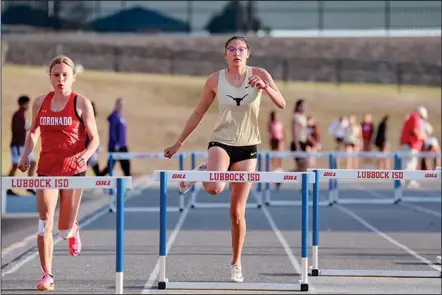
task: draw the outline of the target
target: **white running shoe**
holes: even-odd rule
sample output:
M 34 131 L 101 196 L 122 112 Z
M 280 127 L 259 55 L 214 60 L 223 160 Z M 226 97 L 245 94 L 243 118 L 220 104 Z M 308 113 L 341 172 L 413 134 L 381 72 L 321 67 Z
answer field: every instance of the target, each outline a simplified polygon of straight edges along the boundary
M 190 190 L 191 188 L 196 182 L 192 181 L 181 181 L 179 184 L 179 191 L 183 194 L 184 194 Z M 207 169 L 207 163 L 204 163 L 192 170 L 195 171 L 206 171 Z
M 408 182 L 407 187 L 408 188 L 419 188 L 420 186 L 420 185 L 416 180 L 412 180 Z
M 239 283 L 242 283 L 244 280 L 242 273 L 242 269 L 240 265 L 231 265 L 231 281 Z

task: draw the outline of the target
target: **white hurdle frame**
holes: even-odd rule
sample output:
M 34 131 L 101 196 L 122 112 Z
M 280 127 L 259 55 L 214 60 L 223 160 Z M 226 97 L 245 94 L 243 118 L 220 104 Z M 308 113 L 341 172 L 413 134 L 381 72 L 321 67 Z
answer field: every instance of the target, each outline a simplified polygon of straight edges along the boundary
M 265 161 L 264 167 L 266 172 L 271 172 L 271 159 L 274 158 L 296 158 L 294 157 L 305 158 L 314 157 L 318 159 L 323 158 L 329 158 L 329 153 L 325 152 L 318 152 L 282 151 L 268 151 L 262 153 Z M 270 183 L 265 183 L 264 194 L 263 202 L 267 206 L 301 206 L 302 201 L 297 200 L 272 200 L 271 195 L 271 188 Z M 319 206 L 331 206 L 333 202 L 330 194 L 328 201 L 320 201 Z M 309 201 L 309 206 L 311 206 L 313 202 Z
M 166 160 L 163 153 L 158 152 L 154 153 L 148 152 L 109 152 L 108 157 L 110 167 L 112 167 L 114 161 L 120 160 L 143 159 L 159 159 Z M 124 212 L 134 212 L 139 213 L 148 212 L 159 212 L 159 207 L 126 207 Z M 168 210 L 175 212 L 183 212 L 185 206 L 184 201 L 184 195 L 177 189 L 179 196 L 179 207 L 169 207 Z M 186 153 L 177 153 L 171 158 L 178 159 L 179 170 L 184 170 L 184 162 L 186 157 Z M 116 210 L 114 204 L 115 200 L 112 188 L 109 192 L 109 212 L 115 212 Z M 113 177 L 113 169 L 109 169 L 109 175 Z
M 115 287 L 115 294 L 123 294 L 124 288 L 124 199 L 126 189 L 132 188 L 132 177 L 87 177 L 89 176 L 81 177 L 2 177 L 2 190 L 11 188 L 32 189 L 90 189 L 96 188 L 109 189 L 116 189 L 117 208 L 116 215 L 116 264 Z
M 386 198 L 382 199 L 378 198 L 364 198 L 366 199 L 358 198 L 349 198 L 339 199 L 338 178 L 330 178 L 331 186 L 329 189 L 329 195 L 331 200 L 333 204 L 393 204 L 396 202 L 396 198 L 399 197 L 398 192 L 399 192 L 396 188 L 397 182 L 393 180 L 395 188 L 393 192 L 394 196 L 393 198 Z M 329 169 L 338 169 L 338 159 L 343 159 L 355 157 L 367 158 L 386 159 L 394 157 L 395 161 L 397 157 L 395 152 L 366 152 L 363 151 L 359 152 L 350 153 L 346 152 L 337 152 L 330 155 L 329 164 Z M 396 167 L 396 161 L 395 164 Z
M 398 204 L 399 202 L 422 203 L 422 202 L 429 203 L 441 203 L 441 196 L 434 197 L 430 196 L 422 196 L 418 197 L 414 196 L 403 196 L 403 183 L 400 181 L 395 181 L 395 204 Z M 395 170 L 402 170 L 402 161 L 404 157 L 410 156 L 410 153 L 400 152 L 395 154 Z M 419 161 L 422 157 L 433 158 L 441 158 L 441 153 L 425 152 L 420 152 L 412 155 L 418 157 Z M 431 172 L 435 170 L 424 170 L 428 173 L 433 173 Z M 435 171 L 438 171 L 437 166 Z
M 179 171 L 155 170 L 153 179 L 160 182 L 160 221 L 159 270 L 158 289 L 163 290 L 167 289 L 178 290 L 233 290 L 288 291 L 295 290 L 308 291 L 309 287 L 308 282 L 308 226 L 309 222 L 308 217 L 309 212 L 308 203 L 309 194 L 308 193 L 310 183 L 315 183 L 314 173 L 310 172 L 299 173 L 295 172 L 278 172 L 222 171 Z M 167 233 L 167 181 L 172 181 L 177 182 L 181 181 L 214 182 L 218 181 L 243 182 L 302 182 L 302 195 L 303 203 L 302 207 L 301 256 L 302 261 L 301 274 L 301 279 L 298 284 L 250 283 L 228 283 L 218 282 L 214 283 L 202 282 L 170 282 L 166 277 Z
M 198 189 L 197 191 L 196 186 L 201 184 L 195 184 L 191 189 L 191 195 L 190 200 L 192 209 L 199 208 L 229 208 L 230 204 L 227 202 L 211 202 L 209 203 L 197 202 Z M 245 208 L 261 208 L 262 204 L 262 183 L 258 181 L 256 189 L 256 194 L 252 194 L 256 197 L 256 202 L 252 202 L 248 201 Z M 196 168 L 196 160 L 200 158 L 207 159 L 208 155 L 207 151 L 203 152 L 194 152 L 190 153 L 191 165 L 192 170 Z M 261 156 L 258 152 L 257 158 L 258 156 L 257 169 L 259 171 L 261 171 Z M 227 185 L 225 189 L 228 189 Z
M 341 199 L 339 198 L 338 179 L 330 179 L 329 196 L 333 203 L 346 204 L 397 204 L 402 201 L 407 202 L 422 202 L 441 203 L 441 197 L 419 197 L 403 196 L 403 190 L 402 181 L 397 179 L 393 180 L 392 198 L 376 199 L 369 198 L 365 199 L 359 198 L 347 198 Z M 330 169 L 337 169 L 337 159 L 340 158 L 356 157 L 369 158 L 393 158 L 394 162 L 394 170 L 402 170 L 402 158 L 412 155 L 419 157 L 431 157 L 429 158 L 441 157 L 440 153 L 426 152 L 421 152 L 413 154 L 409 152 L 401 151 L 396 152 L 358 152 L 354 153 L 340 152 L 330 153 L 329 166 Z M 428 173 L 432 173 L 433 170 L 424 170 Z M 421 169 L 416 171 L 422 171 Z
M 413 271 L 391 270 L 381 270 L 377 269 L 373 270 L 337 269 L 320 269 L 318 256 L 319 248 L 319 206 L 314 205 L 313 216 L 313 227 L 312 232 L 313 236 L 312 243 L 312 264 L 309 268 L 310 270 L 310 275 L 315 276 L 370 277 L 404 277 L 427 278 L 441 278 L 441 268 L 432 264 L 428 264 L 435 271 Z M 430 174 L 426 171 L 390 170 L 366 170 L 362 169 L 358 170 L 334 169 L 315 169 L 316 178 L 335 179 L 351 179 L 360 181 L 375 180 L 419 180 L 426 179 L 436 181 L 440 181 L 442 172 L 437 170 Z M 313 202 L 317 204 L 319 197 L 319 186 L 314 184 Z

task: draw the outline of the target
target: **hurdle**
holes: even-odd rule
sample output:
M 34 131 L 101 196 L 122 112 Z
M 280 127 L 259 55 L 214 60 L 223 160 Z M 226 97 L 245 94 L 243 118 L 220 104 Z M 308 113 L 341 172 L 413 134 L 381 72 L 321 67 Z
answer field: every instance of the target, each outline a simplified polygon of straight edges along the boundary
M 393 179 L 393 185 L 392 198 L 382 198 L 373 199 L 369 198 L 365 199 L 351 198 L 339 199 L 338 178 L 331 178 L 329 181 L 329 198 L 333 203 L 348 204 L 397 204 L 401 201 L 412 202 L 441 202 L 440 196 L 436 197 L 419 197 L 403 196 L 403 189 L 402 184 L 403 180 L 399 179 Z M 335 153 L 331 153 L 329 156 L 330 169 L 337 169 L 337 157 L 352 157 L 359 156 L 377 158 L 388 158 L 392 157 L 394 160 L 394 170 L 402 170 L 402 163 L 401 159 L 411 155 L 409 152 L 387 152 L 383 153 L 375 152 L 362 152 L 352 153 L 339 152 Z M 440 154 L 436 153 L 421 152 L 412 155 L 417 156 L 440 157 Z M 432 171 L 427 171 L 428 175 L 432 173 Z
M 109 176 L 111 177 L 2 177 L 2 189 L 18 188 L 23 189 L 91 189 L 95 188 L 106 189 L 116 189 L 116 208 L 117 206 L 116 217 L 116 273 L 115 290 L 116 294 L 123 294 L 124 284 L 124 206 L 125 190 L 132 188 L 132 177 L 115 177 Z
M 289 158 L 301 157 L 306 158 L 310 157 L 321 158 L 325 158 L 329 157 L 329 153 L 323 152 L 301 152 L 297 151 L 293 152 L 283 151 L 269 151 L 263 153 L 265 158 L 265 171 L 270 172 L 271 166 L 271 158 Z M 296 200 L 271 200 L 271 188 L 270 183 L 265 183 L 264 196 L 264 204 L 267 206 L 297 206 L 301 205 L 302 201 Z M 322 201 L 318 204 L 321 206 L 330 206 L 333 201 L 330 194 L 328 201 Z M 309 204 L 311 207 L 312 203 L 310 200 Z
M 318 182 L 313 183 L 313 203 L 314 203 L 312 215 L 312 264 L 309 268 L 309 274 L 313 276 L 337 276 L 360 277 L 404 277 L 427 278 L 441 278 L 441 269 L 431 264 L 428 265 L 436 271 L 419 271 L 385 270 L 358 270 L 320 269 L 318 256 L 319 246 L 319 189 Z M 314 169 L 315 179 L 323 178 L 328 179 L 343 179 L 363 181 L 372 180 L 417 180 L 426 179 L 434 181 L 441 181 L 441 171 L 429 174 L 425 171 L 389 170 L 352 170 L 336 169 L 332 170 L 328 169 Z
M 109 165 L 112 168 L 114 161 L 120 160 L 143 159 L 165 159 L 164 153 L 129 152 L 112 152 L 108 153 Z M 159 212 L 159 207 L 126 207 L 124 212 Z M 169 207 L 168 210 L 176 212 L 183 212 L 184 208 L 184 195 L 178 190 L 179 196 L 179 207 Z M 171 158 L 178 159 L 179 170 L 184 170 L 184 162 L 186 155 L 185 153 L 177 153 Z M 115 208 L 114 203 L 115 202 L 113 189 L 109 190 L 109 212 L 115 212 Z M 109 169 L 109 175 L 113 177 L 113 169 Z
M 331 201 L 331 205 L 336 203 L 345 204 L 393 204 L 398 196 L 398 191 L 394 188 L 394 198 L 383 198 L 385 199 L 378 198 L 374 199 L 368 198 L 363 199 L 359 198 L 349 198 L 341 199 L 339 198 L 338 179 L 336 178 L 329 178 L 329 198 Z M 365 158 L 390 158 L 394 157 L 397 153 L 389 152 L 368 152 L 363 151 L 359 152 L 355 152 L 351 153 L 345 152 L 339 152 L 333 153 L 329 155 L 329 169 L 338 169 L 338 158 L 360 157 Z M 394 187 L 398 184 L 394 181 Z M 353 178 L 348 180 L 354 180 Z
M 422 196 L 403 196 L 403 181 L 399 180 L 395 180 L 394 186 L 395 204 L 397 204 L 400 202 L 408 202 L 413 203 L 417 202 L 434 203 L 441 203 L 441 195 L 435 197 L 429 196 L 424 197 Z M 420 158 L 422 157 L 435 158 L 440 158 L 442 154 L 431 152 L 422 152 L 411 154 L 408 152 L 396 152 L 394 160 L 395 170 L 402 170 L 402 159 L 406 157 L 413 156 Z M 431 174 L 433 170 L 425 170 L 426 173 Z M 440 171 L 437 166 L 435 171 Z
M 197 195 L 198 191 L 196 189 L 196 184 L 191 189 L 191 195 L 190 200 L 192 209 L 197 208 L 227 208 L 231 205 L 226 202 L 211 202 L 209 203 L 197 202 Z M 262 183 L 258 182 L 256 189 L 256 194 L 252 194 L 256 197 L 256 202 L 247 202 L 246 208 L 261 208 L 262 204 Z M 192 170 L 196 168 L 196 158 L 207 158 L 208 154 L 207 152 L 190 152 L 191 166 Z M 262 154 L 258 153 L 257 158 L 258 158 L 257 163 L 257 170 L 261 172 L 261 155 Z
M 293 172 L 260 172 L 238 171 L 233 172 L 215 171 L 177 171 L 155 170 L 153 177 L 155 181 L 160 181 L 160 205 L 159 270 L 158 289 L 163 290 L 167 289 L 176 290 L 218 290 L 232 290 L 277 291 L 288 291 L 293 290 L 308 291 L 309 287 L 308 282 L 308 212 L 309 184 L 314 182 L 314 173 L 310 172 L 299 173 Z M 172 282 L 167 279 L 166 274 L 167 238 L 167 185 L 168 181 L 200 181 L 215 182 L 226 178 L 231 182 L 292 182 L 301 182 L 302 186 L 302 222 L 301 256 L 302 262 L 301 279 L 297 284 L 247 283 L 232 283 L 216 282 L 212 283 L 204 282 Z M 177 175 L 181 176 L 177 179 Z

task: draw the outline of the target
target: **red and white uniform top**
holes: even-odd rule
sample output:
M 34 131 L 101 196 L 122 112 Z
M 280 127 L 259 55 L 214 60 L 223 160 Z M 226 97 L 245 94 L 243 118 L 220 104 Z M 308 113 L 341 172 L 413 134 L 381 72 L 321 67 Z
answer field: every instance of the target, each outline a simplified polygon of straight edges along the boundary
M 64 108 L 58 112 L 51 109 L 51 102 L 55 92 L 50 92 L 44 99 L 36 119 L 41 132 L 41 149 L 37 171 L 37 174 L 48 176 L 71 176 L 86 171 L 87 165 L 83 167 L 79 167 L 77 163 L 77 157 L 79 153 L 85 150 L 86 144 L 86 128 L 76 110 L 77 93 L 72 92 Z

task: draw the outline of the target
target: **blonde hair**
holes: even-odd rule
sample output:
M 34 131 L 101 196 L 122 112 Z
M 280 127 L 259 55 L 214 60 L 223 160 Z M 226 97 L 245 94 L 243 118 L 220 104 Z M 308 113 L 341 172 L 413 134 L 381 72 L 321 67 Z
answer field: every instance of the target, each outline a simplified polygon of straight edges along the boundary
M 64 63 L 72 68 L 74 75 L 76 72 L 75 68 L 76 70 L 75 63 L 70 58 L 64 55 L 59 55 L 52 59 L 52 60 L 49 67 L 49 72 L 50 74 L 52 69 L 55 65 Z

